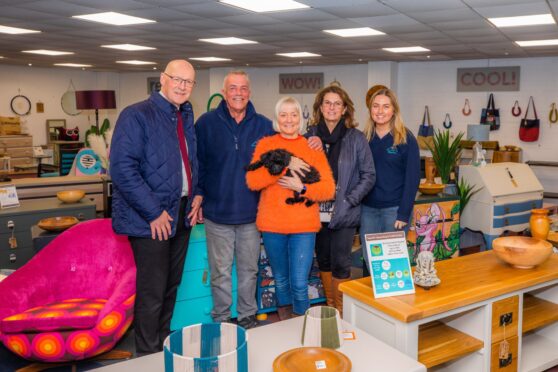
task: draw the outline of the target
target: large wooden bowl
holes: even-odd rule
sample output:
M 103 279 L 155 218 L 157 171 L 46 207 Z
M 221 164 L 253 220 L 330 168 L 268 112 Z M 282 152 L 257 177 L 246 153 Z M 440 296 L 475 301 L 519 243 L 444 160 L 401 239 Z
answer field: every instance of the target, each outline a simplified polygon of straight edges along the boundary
M 547 241 L 535 238 L 522 236 L 499 237 L 493 241 L 493 250 L 499 259 L 517 268 L 526 269 L 532 268 L 542 263 L 548 259 L 554 250 L 552 244 Z
M 68 191 L 63 191 L 57 192 L 57 198 L 61 201 L 65 203 L 76 203 L 82 199 L 85 195 L 85 191 L 81 190 L 66 190 Z
M 70 216 L 64 216 L 62 217 L 55 217 L 47 218 L 43 219 L 38 222 L 38 227 L 45 230 L 50 231 L 62 231 L 78 223 L 80 221 L 76 217 Z
M 419 191 L 423 194 L 430 195 L 434 195 L 443 192 L 445 185 L 441 184 L 429 183 L 421 183 L 419 186 Z
M 273 362 L 273 372 L 306 372 L 311 371 L 344 372 L 350 372 L 352 367 L 350 359 L 342 353 L 332 349 L 316 347 L 303 347 L 289 350 L 279 355 Z M 325 369 L 323 365 L 325 363 Z

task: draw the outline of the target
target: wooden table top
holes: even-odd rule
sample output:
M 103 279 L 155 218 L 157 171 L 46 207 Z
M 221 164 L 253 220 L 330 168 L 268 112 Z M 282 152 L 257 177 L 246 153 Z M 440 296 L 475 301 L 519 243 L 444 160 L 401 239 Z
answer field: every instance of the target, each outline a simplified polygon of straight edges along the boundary
M 372 285 L 370 277 L 350 281 L 341 284 L 340 289 L 346 294 L 394 318 L 404 322 L 411 322 L 495 297 L 558 279 L 558 255 L 554 254 L 544 263 L 532 269 L 517 269 L 499 260 L 492 251 L 488 251 L 437 262 L 436 267 L 441 284 L 428 290 L 415 286 L 416 290 L 415 294 L 375 299 L 373 294 Z

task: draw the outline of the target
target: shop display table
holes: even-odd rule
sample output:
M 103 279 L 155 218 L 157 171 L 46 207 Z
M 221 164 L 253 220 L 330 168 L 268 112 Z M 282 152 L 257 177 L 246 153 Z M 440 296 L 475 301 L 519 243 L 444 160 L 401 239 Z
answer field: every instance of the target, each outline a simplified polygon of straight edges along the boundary
M 345 320 L 429 367 L 438 366 L 437 370 L 468 371 L 542 371 L 558 364 L 558 309 L 558 255 L 554 254 L 544 263 L 533 269 L 516 269 L 498 260 L 492 250 L 435 263 L 442 284 L 428 290 L 417 287 L 416 294 L 374 299 L 370 278 L 363 278 L 342 284 L 340 289 L 344 292 L 344 314 Z M 504 339 L 508 341 L 510 352 L 507 358 L 499 358 L 499 351 Z
M 356 340 L 345 341 L 342 347 L 338 350 L 344 354 L 352 361 L 352 372 L 386 371 L 395 372 L 413 372 L 427 371 L 423 365 L 373 337 L 343 321 L 344 329 L 355 332 Z M 248 330 L 248 344 L 249 372 L 271 372 L 274 359 L 283 352 L 294 348 L 301 347 L 301 335 L 303 324 L 303 316 Z M 115 364 L 95 370 L 101 372 L 117 372 L 132 371 L 136 372 L 151 371 L 164 371 L 163 352 L 150 355 Z

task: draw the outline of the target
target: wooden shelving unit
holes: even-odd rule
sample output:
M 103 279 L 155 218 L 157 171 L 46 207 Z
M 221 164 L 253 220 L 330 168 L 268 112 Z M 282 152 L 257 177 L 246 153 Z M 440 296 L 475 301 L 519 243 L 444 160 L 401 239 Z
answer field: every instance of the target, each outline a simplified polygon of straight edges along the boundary
M 435 321 L 420 326 L 419 330 L 418 345 L 418 361 L 423 364 L 428 368 L 439 365 L 444 363 L 464 356 L 481 349 L 484 347 L 484 342 L 453 328 L 440 321 Z
M 555 322 L 558 321 L 558 304 L 556 304 L 529 294 L 525 294 L 523 300 L 523 321 L 522 332 L 525 333 L 542 327 Z

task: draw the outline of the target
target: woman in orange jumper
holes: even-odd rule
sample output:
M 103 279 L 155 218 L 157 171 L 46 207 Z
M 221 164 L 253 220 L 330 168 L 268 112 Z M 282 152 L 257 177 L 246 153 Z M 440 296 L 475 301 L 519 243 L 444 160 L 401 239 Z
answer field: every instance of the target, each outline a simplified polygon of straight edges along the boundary
M 309 306 L 308 289 L 308 278 L 312 263 L 316 232 L 320 230 L 319 208 L 317 202 L 331 200 L 336 192 L 331 170 L 323 152 L 310 149 L 305 138 L 300 135 L 301 119 L 301 107 L 297 100 L 291 97 L 286 97 L 279 100 L 275 109 L 274 129 L 280 133 L 273 136 L 263 138 L 257 144 L 251 164 L 247 168 L 247 184 L 250 189 L 261 192 L 256 222 L 257 227 L 262 232 L 264 244 L 275 279 L 279 318 L 287 318 L 291 312 L 297 315 L 303 315 Z

